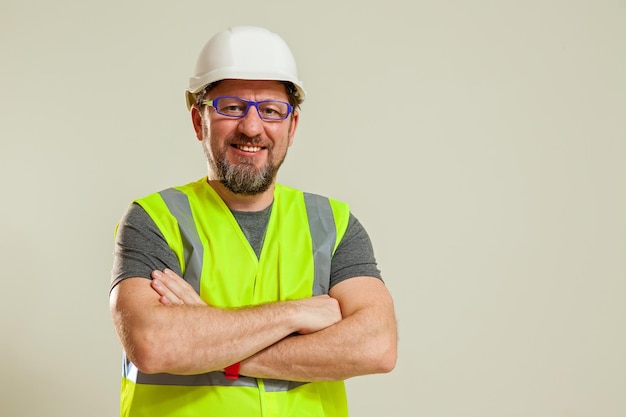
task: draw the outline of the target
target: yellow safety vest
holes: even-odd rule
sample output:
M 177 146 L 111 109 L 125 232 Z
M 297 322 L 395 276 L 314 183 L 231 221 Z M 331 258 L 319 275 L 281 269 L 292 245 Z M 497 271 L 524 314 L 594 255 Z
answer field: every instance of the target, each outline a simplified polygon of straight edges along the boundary
M 178 258 L 184 279 L 191 284 L 205 301 L 213 306 L 227 308 L 247 306 L 270 302 L 297 299 L 328 293 L 331 258 L 346 230 L 349 217 L 348 204 L 276 184 L 273 205 L 260 257 L 256 255 L 229 209 L 204 178 L 186 185 L 165 190 L 137 200 L 155 223 Z M 181 417 L 185 416 L 230 417 L 346 417 L 348 413 L 344 381 L 306 383 L 293 381 L 259 379 L 241 376 L 236 380 L 227 379 L 222 372 L 211 372 L 199 375 L 143 374 L 124 356 L 121 396 L 121 415 L 125 417 Z

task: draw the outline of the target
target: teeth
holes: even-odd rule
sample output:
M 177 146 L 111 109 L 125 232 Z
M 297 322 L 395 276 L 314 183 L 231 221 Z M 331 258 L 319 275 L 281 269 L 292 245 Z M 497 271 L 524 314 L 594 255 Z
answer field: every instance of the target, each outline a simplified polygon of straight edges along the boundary
M 237 145 L 237 148 L 243 151 L 248 152 L 257 152 L 261 150 L 263 148 L 259 147 L 255 147 L 242 145 Z

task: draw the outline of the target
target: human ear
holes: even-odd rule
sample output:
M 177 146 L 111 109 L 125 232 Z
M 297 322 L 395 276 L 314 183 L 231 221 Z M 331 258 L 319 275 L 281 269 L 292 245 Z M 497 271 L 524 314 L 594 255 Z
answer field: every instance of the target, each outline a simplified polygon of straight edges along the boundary
M 298 111 L 294 109 L 293 112 L 293 117 L 291 118 L 288 135 L 289 141 L 288 146 L 291 146 L 293 143 L 299 120 L 299 111 Z
M 194 104 L 191 109 L 191 114 L 192 122 L 196 137 L 199 141 L 203 141 L 203 131 L 202 112 L 198 105 Z

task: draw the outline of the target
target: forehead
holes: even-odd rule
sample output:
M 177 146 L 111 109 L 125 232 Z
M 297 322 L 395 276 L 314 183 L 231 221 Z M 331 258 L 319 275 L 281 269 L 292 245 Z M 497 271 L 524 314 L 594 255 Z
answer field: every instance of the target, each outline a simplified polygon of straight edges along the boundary
M 230 95 L 250 99 L 265 99 L 269 98 L 286 100 L 288 96 L 284 85 L 280 81 L 264 80 L 251 80 L 227 79 L 220 82 L 216 87 L 211 90 L 209 94 L 212 98 L 219 96 Z

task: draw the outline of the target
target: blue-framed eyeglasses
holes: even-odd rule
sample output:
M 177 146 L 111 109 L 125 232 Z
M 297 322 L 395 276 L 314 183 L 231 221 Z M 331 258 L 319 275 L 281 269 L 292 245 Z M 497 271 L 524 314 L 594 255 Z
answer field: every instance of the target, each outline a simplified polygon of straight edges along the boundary
M 207 100 L 200 102 L 204 105 L 208 105 L 214 108 L 218 114 L 232 118 L 241 118 L 245 117 L 252 106 L 256 107 L 259 116 L 262 120 L 271 121 L 278 121 L 286 119 L 291 113 L 293 108 L 289 103 L 276 100 L 253 101 L 233 96 L 220 96 L 211 100 Z

